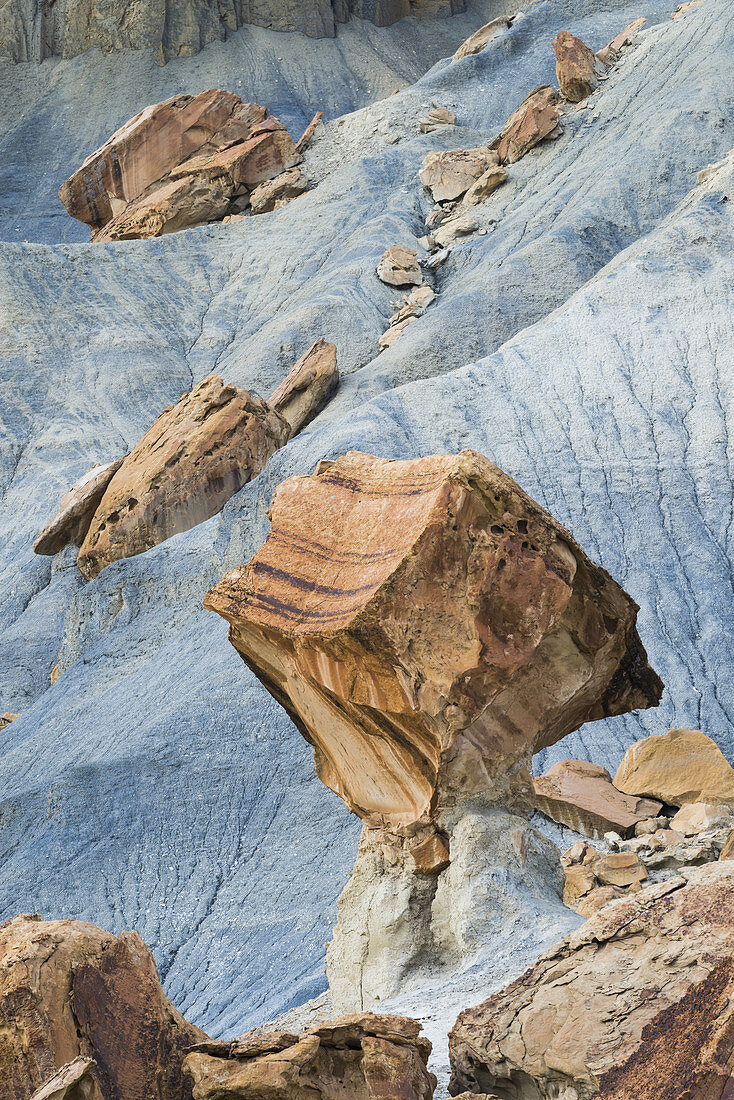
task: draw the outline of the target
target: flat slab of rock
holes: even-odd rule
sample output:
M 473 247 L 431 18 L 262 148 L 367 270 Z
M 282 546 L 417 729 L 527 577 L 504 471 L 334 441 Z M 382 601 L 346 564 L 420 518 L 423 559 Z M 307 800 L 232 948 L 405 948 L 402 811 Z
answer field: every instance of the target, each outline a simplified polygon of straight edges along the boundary
M 734 1062 L 734 863 L 718 862 L 688 872 L 684 876 L 655 884 L 608 906 L 546 954 L 515 981 L 477 1007 L 463 1011 L 450 1034 L 451 1093 L 498 1088 L 499 1094 L 577 1100 L 598 1097 L 602 1100 L 656 1100 L 683 1095 L 722 1100 L 731 1095 Z
M 37 537 L 33 545 L 34 552 L 40 555 L 55 555 L 71 543 L 81 546 L 95 512 L 110 481 L 121 465 L 123 459 L 118 459 L 106 464 L 94 466 L 68 490 L 60 502 L 58 511 Z
M 250 195 L 250 202 L 253 213 L 258 214 L 273 211 L 281 208 L 303 193 L 308 189 L 308 182 L 298 167 L 293 167 L 272 179 L 257 185 Z
M 424 160 L 419 176 L 421 183 L 431 191 L 434 201 L 439 202 L 451 201 L 459 198 L 490 169 L 496 168 L 499 162 L 497 154 L 483 147 L 429 153 Z
M 704 802 L 734 806 L 734 771 L 714 741 L 698 730 L 671 729 L 664 735 L 654 735 L 633 744 L 626 752 L 614 778 L 614 785 L 623 793 L 654 798 L 678 807 L 691 802 Z
M 501 17 L 491 21 L 480 28 L 465 40 L 452 57 L 452 63 L 456 62 L 465 57 L 476 54 L 484 50 L 490 41 L 502 34 L 512 23 L 512 18 Z
M 632 836 L 639 821 L 657 817 L 663 805 L 658 801 L 623 794 L 614 787 L 609 772 L 599 765 L 578 760 L 566 760 L 553 765 L 545 776 L 532 778 L 537 808 L 552 819 L 584 835 L 600 839 L 609 831 L 617 832 L 621 836 Z
M 252 1044 L 248 1046 L 245 1039 L 233 1042 L 231 1056 L 225 1059 L 198 1052 L 187 1054 L 183 1068 L 193 1088 L 194 1100 L 294 1100 L 320 1097 L 338 1100 L 432 1100 L 436 1080 L 426 1067 L 432 1044 L 419 1036 L 420 1024 L 407 1018 L 364 1013 L 321 1024 L 284 1042 L 285 1033 L 276 1033 L 277 1041 L 270 1046 L 267 1033 L 255 1036 Z
M 31 1100 L 104 1100 L 94 1072 L 96 1064 L 92 1059 L 79 1057 L 64 1066 L 43 1086 L 32 1094 Z
M 568 533 L 487 458 L 466 450 L 459 454 L 393 462 L 354 452 L 320 465 L 312 476 L 292 477 L 278 487 L 271 505 L 271 534 L 249 564 L 228 574 L 206 597 L 205 606 L 230 622 L 230 641 L 312 744 L 319 777 L 372 827 L 394 828 L 432 821 L 445 793 L 505 784 L 508 770 L 585 722 L 658 703 L 662 684 L 650 668 L 635 629 L 637 606 L 605 572 L 592 563 Z
M 421 285 L 423 281 L 423 275 L 417 260 L 417 252 L 405 246 L 393 245 L 383 255 L 377 267 L 378 278 L 385 284 L 397 287 L 413 285 Z
M 577 103 L 589 96 L 599 85 L 597 70 L 598 62 L 593 51 L 581 40 L 566 30 L 560 30 L 553 43 L 553 47 L 556 59 L 556 74 L 562 95 L 570 102 Z
M 619 59 L 625 47 L 633 43 L 637 34 L 647 22 L 645 18 L 639 17 L 626 26 L 612 41 L 596 53 L 596 58 L 603 64 L 609 67 L 614 65 Z
M 327 402 L 339 383 L 336 346 L 320 337 L 294 365 L 285 379 L 269 398 L 268 405 L 289 423 L 292 436 L 308 424 Z
M 214 516 L 241 487 L 263 469 L 271 455 L 290 438 L 290 424 L 271 407 L 246 391 L 210 375 L 175 405 L 165 410 L 126 458 L 110 482 L 97 509 L 79 553 L 78 562 L 82 574 L 90 580 L 112 561 L 134 556 Z
M 515 112 L 511 115 L 502 131 L 489 147 L 497 153 L 500 163 L 504 165 L 514 163 L 522 158 L 530 149 L 549 136 L 557 129 L 562 112 L 562 99 L 558 91 L 548 85 L 543 85 L 531 91 Z

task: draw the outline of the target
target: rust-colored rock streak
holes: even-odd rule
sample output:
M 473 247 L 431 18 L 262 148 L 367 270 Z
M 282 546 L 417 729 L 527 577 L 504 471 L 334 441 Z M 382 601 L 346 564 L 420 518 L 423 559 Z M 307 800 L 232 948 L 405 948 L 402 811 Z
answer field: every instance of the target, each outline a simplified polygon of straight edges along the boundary
M 290 436 L 289 424 L 275 410 L 246 391 L 210 375 L 175 405 L 165 409 L 120 466 L 104 494 L 79 553 L 78 567 L 89 580 L 113 561 L 139 554 L 177 533 L 185 531 L 216 514 L 236 491 L 263 469 L 269 458 Z
M 90 924 L 71 920 L 45 921 L 25 914 L 0 925 L 0 1100 L 28 1100 L 37 1089 L 56 1100 L 51 1084 L 62 1095 L 65 1088 L 70 1099 L 111 1100 L 185 1100 L 181 1063 L 183 1049 L 205 1038 L 204 1032 L 185 1021 L 163 995 L 152 956 L 140 938 L 130 931 L 117 938 Z
M 451 1093 L 497 1089 L 502 1096 L 532 1096 L 544 1100 L 562 1096 L 566 1100 L 677 1100 L 685 1096 L 701 1100 L 728 1100 L 734 1092 L 734 863 L 720 862 L 706 865 L 612 903 L 545 955 L 518 979 L 480 1005 L 462 1012 L 450 1034 Z
M 330 398 L 339 383 L 336 346 L 320 337 L 297 362 L 283 381 L 270 397 L 268 404 L 289 423 L 292 436 L 313 419 Z
M 394 462 L 355 452 L 319 466 L 313 476 L 292 477 L 278 487 L 272 503 L 272 530 L 251 563 L 228 574 L 207 596 L 204 605 L 229 620 L 231 642 L 313 745 L 317 773 L 369 826 L 393 828 L 431 822 L 448 790 L 465 795 L 491 787 L 495 779 L 587 721 L 657 704 L 663 685 L 649 666 L 635 627 L 637 605 L 604 571 L 592 563 L 570 535 L 497 467 L 473 451 Z

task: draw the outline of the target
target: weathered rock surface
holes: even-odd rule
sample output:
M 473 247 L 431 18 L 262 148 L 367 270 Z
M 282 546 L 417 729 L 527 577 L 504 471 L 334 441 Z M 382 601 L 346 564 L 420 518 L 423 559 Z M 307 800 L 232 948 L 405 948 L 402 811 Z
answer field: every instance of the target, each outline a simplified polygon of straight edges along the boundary
M 533 147 L 556 131 L 561 115 L 561 98 L 557 90 L 547 85 L 541 85 L 530 93 L 508 120 L 500 134 L 490 145 L 490 149 L 495 150 L 499 158 L 499 162 L 504 165 L 514 163 L 519 160 Z
M 507 180 L 507 172 L 502 166 L 496 165 L 484 172 L 475 183 L 471 185 L 462 198 L 461 205 L 467 207 L 477 205 L 483 202 Z
M 638 33 L 647 22 L 646 18 L 640 17 L 633 21 L 626 27 L 609 43 L 595 54 L 596 58 L 604 65 L 610 67 L 616 64 L 625 48 L 633 43 Z
M 289 423 L 291 435 L 295 435 L 301 428 L 308 424 L 330 398 L 339 383 L 336 346 L 320 337 L 294 365 L 289 373 L 269 399 L 268 405 Z
M 36 0 L 6 0 L 0 12 L 0 53 L 17 61 L 40 60 L 53 55 L 69 58 L 94 48 L 104 51 L 151 49 L 158 51 L 160 61 L 194 56 L 207 43 L 220 40 L 243 24 L 252 24 L 281 31 L 297 31 L 313 37 L 334 37 L 337 25 L 354 17 L 371 21 L 379 26 L 387 26 L 406 16 L 446 16 L 466 10 L 465 0 L 301 0 L 226 0 L 216 5 L 189 0 L 149 0 L 142 6 L 131 0 L 123 0 L 111 9 L 103 0 L 72 0 L 37 10 Z M 40 18 L 40 26 L 34 26 L 34 17 Z
M 553 765 L 545 776 L 533 778 L 533 786 L 537 807 L 548 817 L 584 835 L 601 838 L 611 829 L 623 836 L 632 835 L 639 821 L 657 817 L 662 807 L 660 802 L 623 794 L 614 787 L 609 773 L 604 767 L 580 760 L 566 760 Z
M 399 245 L 393 245 L 382 256 L 377 268 L 377 274 L 379 279 L 388 285 L 399 287 L 411 285 L 419 285 L 423 283 L 423 275 L 417 260 L 417 254 L 415 250 Z
M 277 119 L 267 118 L 268 110 L 256 104 L 244 103 L 233 93 L 215 89 L 194 96 L 180 95 L 146 108 L 122 127 L 63 184 L 58 195 L 71 215 L 89 225 L 96 242 L 155 236 L 222 218 L 232 202 L 247 197 L 250 190 L 288 170 L 299 159 L 287 130 Z
M 216 514 L 231 496 L 263 468 L 272 454 L 292 435 L 288 422 L 267 404 L 239 388 L 211 375 L 161 414 L 124 461 L 107 488 L 79 552 L 78 565 L 85 577 L 91 579 L 112 561 L 137 555 L 178 533 L 185 531 Z
M 495 169 L 498 164 L 498 155 L 485 148 L 463 149 L 429 153 L 424 160 L 419 176 L 421 182 L 431 193 L 436 202 L 452 201 L 459 198 L 490 169 Z
M 4 730 L 14 721 L 20 716 L 18 713 L 6 712 L 0 716 L 0 731 Z
M 465 57 L 478 53 L 485 49 L 489 42 L 501 34 L 510 27 L 514 19 L 506 17 L 499 17 L 481 27 L 464 41 L 453 55 L 452 62 L 458 61 Z
M 607 1100 L 657 1100 L 684 1095 L 720 1100 L 730 1094 L 734 1063 L 734 937 L 734 865 L 725 862 L 708 865 L 614 903 L 564 940 L 515 981 L 477 1007 L 462 1011 L 450 1035 L 452 1070 L 451 1092 L 497 1088 L 501 1095 L 576 1100 L 598 1097 Z
M 71 542 L 81 547 L 95 512 L 110 481 L 121 465 L 123 459 L 118 459 L 104 465 L 93 467 L 69 489 L 60 502 L 58 511 L 37 537 L 33 546 L 34 552 L 41 555 L 55 555 Z
M 714 741 L 699 730 L 671 729 L 664 735 L 655 735 L 634 743 L 625 753 L 614 778 L 614 785 L 623 793 L 656 798 L 678 807 L 691 802 L 706 802 L 734 806 L 734 771 Z
M 250 196 L 250 203 L 253 213 L 258 214 L 272 211 L 280 208 L 299 196 L 308 188 L 308 182 L 298 167 L 294 167 L 270 180 L 259 184 L 255 187 Z
M 434 103 L 425 116 L 419 120 L 419 129 L 421 133 L 431 133 L 449 126 L 455 126 L 457 119 L 456 114 L 445 107 Z
M 124 932 L 117 938 L 90 924 L 71 920 L 45 921 L 25 914 L 0 925 L 0 1099 L 5 1100 L 28 1100 L 37 1089 L 45 1100 L 145 1100 L 154 1095 L 164 1100 L 184 1100 L 186 1093 L 181 1066 L 184 1049 L 206 1037 L 198 1028 L 188 1023 L 163 995 L 152 955 L 136 932 Z
M 598 86 L 597 66 L 601 68 L 593 52 L 583 41 L 566 30 L 561 30 L 552 44 L 556 58 L 556 74 L 561 92 L 565 99 L 573 103 L 577 103 L 588 97 Z
M 230 573 L 207 595 L 205 606 L 230 622 L 230 640 L 248 665 L 288 711 L 312 745 L 318 776 L 372 827 L 397 828 L 431 822 L 448 794 L 486 789 L 543 746 L 550 745 L 586 721 L 658 704 L 662 684 L 648 665 L 635 626 L 637 606 L 604 571 L 593 565 L 569 534 L 496 467 L 475 451 L 395 463 L 354 452 L 319 467 L 313 476 L 292 478 L 280 485 L 271 505 L 272 527 L 265 544 L 248 564 Z
M 207 1050 L 206 1046 L 187 1055 L 183 1069 L 193 1087 L 193 1100 L 315 1100 L 431 1100 L 436 1082 L 426 1067 L 432 1044 L 419 1035 L 420 1023 L 401 1017 L 367 1013 L 344 1017 L 310 1028 L 300 1036 L 265 1032 L 233 1041 L 225 1058 Z
M 671 830 L 677 831 L 687 837 L 693 836 L 710 830 L 714 830 L 728 825 L 730 829 L 733 824 L 731 815 L 719 807 L 702 802 L 686 803 L 671 820 L 670 825 Z

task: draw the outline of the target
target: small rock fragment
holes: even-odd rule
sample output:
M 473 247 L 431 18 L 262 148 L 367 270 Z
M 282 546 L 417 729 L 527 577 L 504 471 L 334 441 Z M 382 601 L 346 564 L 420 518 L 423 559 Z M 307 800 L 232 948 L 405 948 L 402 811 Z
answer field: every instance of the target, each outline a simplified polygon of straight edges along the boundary
M 455 125 L 458 117 L 446 107 L 438 106 L 434 104 L 425 116 L 419 120 L 419 128 L 421 133 L 430 133 L 436 130 Z
M 734 825 L 731 815 L 719 807 L 703 802 L 686 804 L 672 819 L 670 823 L 670 828 L 686 836 L 693 836 L 711 830 Z
M 34 542 L 34 553 L 41 555 L 53 555 L 64 549 L 67 544 L 74 543 L 80 546 L 86 535 L 95 512 L 110 481 L 121 465 L 123 459 L 118 459 L 103 465 L 95 465 L 74 484 L 63 497 L 56 513 Z
M 416 320 L 416 315 L 412 314 L 390 326 L 387 330 L 378 340 L 378 345 L 381 350 L 384 350 L 393 344 L 405 330 L 408 326 Z
M 553 43 L 554 52 L 556 57 L 556 73 L 561 92 L 569 102 L 578 103 L 588 97 L 598 86 L 597 67 L 598 63 L 593 51 L 581 40 L 566 30 L 560 30 Z
M 624 48 L 633 43 L 637 33 L 647 22 L 645 18 L 641 17 L 636 19 L 623 29 L 611 42 L 596 53 L 596 58 L 603 64 L 609 67 L 615 64 L 619 59 Z
M 435 270 L 443 264 L 450 254 L 450 249 L 444 248 L 439 251 L 434 253 L 427 261 L 425 265 L 429 270 Z
M 723 846 L 719 858 L 721 860 L 729 860 L 734 859 L 734 830 L 731 831 Z
M 582 865 L 569 867 L 566 871 L 563 899 L 564 904 L 575 910 L 582 897 L 586 895 L 597 886 L 597 879 L 593 870 L 588 866 Z
M 406 301 L 411 307 L 419 309 L 423 312 L 435 300 L 436 295 L 432 288 L 426 285 L 414 288 L 407 296 Z
M 291 429 L 291 437 L 312 420 L 327 402 L 339 384 L 339 373 L 337 363 L 337 347 L 322 337 L 313 344 L 291 369 L 288 375 L 268 400 L 268 405 L 287 421 Z
M 15 720 L 20 717 L 20 713 L 5 712 L 0 718 L 0 731 L 5 729 Z
M 315 115 L 312 120 L 308 125 L 294 147 L 294 151 L 297 156 L 302 156 L 311 143 L 317 126 L 323 117 L 323 112 L 319 111 Z
M 377 267 L 377 274 L 381 281 L 389 285 L 399 287 L 409 285 L 421 285 L 423 281 L 423 275 L 418 264 L 416 251 L 401 245 L 394 245 L 384 253 Z
M 508 177 L 504 167 L 497 165 L 487 170 L 468 190 L 461 201 L 461 206 L 468 207 L 479 204 L 484 201 L 505 182 Z
M 449 848 L 445 840 L 438 833 L 435 833 L 410 850 L 418 874 L 437 875 L 449 866 L 450 862 Z
M 437 248 L 434 238 L 428 234 L 420 238 L 418 242 L 425 251 L 433 251 Z
M 601 856 L 591 864 L 591 869 L 602 884 L 620 887 L 628 887 L 636 883 L 641 882 L 648 878 L 648 872 L 635 852 L 624 852 L 612 853 Z
M 436 243 L 442 248 L 455 241 L 458 237 L 468 235 L 477 231 L 480 227 L 479 222 L 475 219 L 469 216 L 460 216 L 449 219 L 436 230 L 435 237 Z
M 626 896 L 624 890 L 614 886 L 608 885 L 604 886 L 597 886 L 581 898 L 573 908 L 582 916 L 588 919 L 612 902 Z
M 672 19 L 677 19 L 699 6 L 704 0 L 686 0 L 686 2 L 680 4 L 673 12 L 671 16 Z
M 424 160 L 419 176 L 421 183 L 431 191 L 434 201 L 443 202 L 459 199 L 487 170 L 498 165 L 498 155 L 484 147 L 429 153 Z
M 34 1092 L 30 1100 L 103 1100 L 103 1095 L 99 1087 L 94 1071 L 97 1067 L 93 1059 L 80 1056 L 62 1066 L 43 1086 Z
M 452 57 L 452 64 L 465 57 L 479 53 L 495 38 L 509 28 L 513 21 L 511 17 L 501 17 L 491 21 L 480 28 L 465 40 Z

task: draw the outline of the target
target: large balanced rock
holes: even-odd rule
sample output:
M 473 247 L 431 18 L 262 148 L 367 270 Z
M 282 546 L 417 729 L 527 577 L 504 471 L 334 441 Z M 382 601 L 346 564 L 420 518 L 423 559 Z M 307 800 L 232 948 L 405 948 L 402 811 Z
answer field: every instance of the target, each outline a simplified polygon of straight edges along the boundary
M 542 85 L 530 92 L 523 102 L 510 117 L 499 135 L 490 145 L 490 149 L 495 150 L 501 164 L 506 165 L 518 161 L 532 148 L 542 140 L 552 135 L 558 128 L 561 115 L 562 99 L 557 90 L 547 85 Z
M 266 542 L 249 564 L 230 573 L 208 595 L 204 604 L 230 621 L 230 642 L 290 714 L 313 746 L 318 776 L 370 825 L 393 828 L 431 822 L 450 791 L 489 788 L 514 767 L 587 721 L 658 703 L 661 689 L 635 630 L 637 604 L 601 569 L 592 563 L 571 536 L 499 469 L 475 451 L 395 463 L 354 452 L 319 467 L 313 476 L 291 478 L 279 486 L 271 505 L 272 527 Z
M 180 532 L 185 531 L 216 514 L 233 494 L 264 468 L 271 455 L 291 436 L 288 422 L 263 401 L 215 376 L 208 376 L 175 405 L 165 409 L 127 457 L 111 481 L 94 516 L 78 557 L 79 569 L 90 580 L 112 561 L 137 555 Z
M 315 1100 L 432 1100 L 436 1080 L 426 1067 L 432 1044 L 420 1035 L 420 1024 L 408 1018 L 367 1013 L 345 1017 L 310 1028 L 300 1036 L 279 1032 L 254 1034 L 232 1042 L 224 1051 L 216 1050 L 217 1045 L 204 1043 L 186 1056 L 183 1070 L 193 1085 L 193 1100 Z
M 734 806 L 734 771 L 714 741 L 698 730 L 671 729 L 664 735 L 654 735 L 633 744 L 626 752 L 614 778 L 614 785 L 621 791 L 631 795 L 652 797 L 675 806 L 682 806 L 687 803 L 702 802 Z
M 682 1097 L 721 1100 L 731 1096 L 734 1083 L 734 864 L 721 862 L 707 865 L 612 903 L 546 954 L 515 981 L 477 1007 L 462 1012 L 450 1034 L 451 1093 L 497 1090 L 501 1096 L 572 1100 L 658 1100 Z
M 663 807 L 660 802 L 624 794 L 614 788 L 609 772 L 601 766 L 581 760 L 566 760 L 553 765 L 545 776 L 533 778 L 533 786 L 537 807 L 548 817 L 586 836 L 601 838 L 608 832 L 613 831 L 624 837 L 633 835 L 636 825 L 643 820 L 657 817 Z
M 242 205 L 252 189 L 294 165 L 299 160 L 288 132 L 277 119 L 267 118 L 267 110 L 257 104 L 245 103 L 233 93 L 215 89 L 194 96 L 180 95 L 146 108 L 122 127 L 63 184 L 58 194 L 70 214 L 90 226 L 93 241 L 104 241 L 154 236 L 221 218 L 235 199 Z
M 54 555 L 71 543 L 81 546 L 87 533 L 95 512 L 110 481 L 122 463 L 123 459 L 118 459 L 101 466 L 96 464 L 72 486 L 61 500 L 58 511 L 37 537 L 33 545 L 34 552 L 40 555 Z
M 568 101 L 578 103 L 590 95 L 599 86 L 597 67 L 601 68 L 600 62 L 596 58 L 594 52 L 581 40 L 566 30 L 560 30 L 553 43 L 554 52 L 556 57 L 556 73 L 561 92 Z
M 117 938 L 90 924 L 71 920 L 47 921 L 26 914 L 0 925 L 0 1100 L 27 1100 L 38 1090 L 55 1099 L 51 1084 L 57 1073 L 56 1092 L 76 1086 L 79 1100 L 88 1092 L 90 1100 L 184 1100 L 186 1092 L 181 1066 L 184 1049 L 206 1038 L 201 1030 L 186 1022 L 162 993 L 153 957 L 137 934 L 125 931 Z

